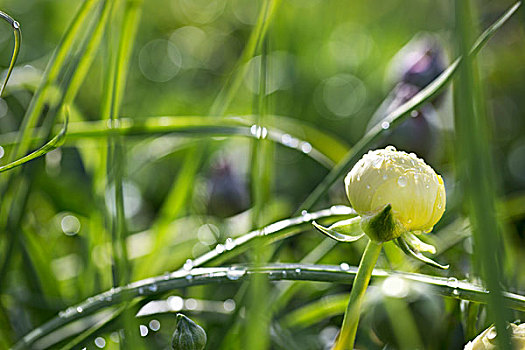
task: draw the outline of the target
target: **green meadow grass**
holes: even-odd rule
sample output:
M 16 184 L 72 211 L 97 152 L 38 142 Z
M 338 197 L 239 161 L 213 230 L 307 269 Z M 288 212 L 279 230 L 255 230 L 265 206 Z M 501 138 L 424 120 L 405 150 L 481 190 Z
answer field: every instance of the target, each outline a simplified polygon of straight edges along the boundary
M 409 297 L 396 304 L 405 314 L 392 327 L 401 349 L 424 343 L 427 349 L 459 349 L 493 323 L 499 331 L 499 347 L 510 348 L 506 323 L 521 319 L 525 310 L 523 259 L 524 181 L 513 169 L 522 165 L 517 156 L 524 126 L 516 121 L 522 103 L 523 54 L 515 47 L 524 41 L 524 27 L 512 17 L 521 5 L 456 1 L 440 5 L 426 0 L 408 9 L 399 1 L 378 9 L 365 2 L 351 4 L 338 0 L 187 1 L 90 0 L 67 2 L 32 0 L 25 6 L 7 0 L 0 5 L 15 37 L 0 38 L 3 57 L 14 57 L 5 72 L 9 79 L 1 101 L 7 107 L 0 130 L 0 192 L 0 348 L 25 349 L 168 349 L 178 312 L 185 314 L 207 330 L 207 349 L 328 349 L 337 334 L 365 243 L 339 244 L 313 231 L 312 221 L 327 224 L 356 216 L 341 190 L 343 177 L 359 159 L 436 98 L 446 99 L 438 113 L 452 123 L 441 130 L 442 141 L 428 162 L 444 175 L 448 199 L 446 213 L 432 233 L 422 238 L 437 247 L 437 260 L 452 266 L 448 271 L 435 270 L 405 256 L 394 244 L 386 243 L 372 276 L 371 296 L 381 290 L 381 283 L 394 275 L 418 287 L 440 308 L 439 337 L 424 339 L 407 308 Z M 385 72 L 394 54 L 419 31 L 437 32 L 450 57 L 450 63 L 430 84 L 386 114 L 380 123 L 366 130 L 366 125 L 388 94 Z M 387 349 L 370 317 L 372 308 L 365 305 L 355 344 L 358 349 Z M 350 114 L 336 114 L 351 95 L 334 96 L 343 78 L 367 91 Z M 505 44 L 491 46 L 489 39 L 495 35 Z M 229 214 L 213 213 L 214 199 L 218 208 Z M 437 13 L 428 21 L 419 13 Z M 20 22 L 23 41 L 14 21 Z

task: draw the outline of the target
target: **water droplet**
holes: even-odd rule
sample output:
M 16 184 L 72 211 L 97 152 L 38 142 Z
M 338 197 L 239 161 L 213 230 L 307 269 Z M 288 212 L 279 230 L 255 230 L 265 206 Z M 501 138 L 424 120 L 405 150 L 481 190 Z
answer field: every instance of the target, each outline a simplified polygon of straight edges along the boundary
M 193 278 L 193 275 L 190 273 L 186 275 L 185 278 L 188 282 L 191 282 Z
M 224 301 L 223 306 L 225 311 L 228 312 L 232 312 L 235 310 L 236 304 L 234 300 L 232 299 L 228 299 Z
M 487 338 L 490 340 L 494 340 L 496 338 L 497 334 L 495 327 L 492 327 L 489 332 L 488 331 Z
M 411 117 L 416 118 L 419 114 L 417 110 L 414 110 L 410 112 Z
M 454 296 L 459 296 L 460 294 L 458 289 L 454 289 L 452 293 Z
M 396 150 L 396 148 L 394 146 L 390 145 L 385 148 L 386 151 L 395 152 Z
M 229 250 L 233 249 L 236 245 L 235 241 L 231 238 L 227 238 L 225 242 L 225 249 L 227 250 Z
M 430 187 L 429 183 L 428 185 L 427 183 L 425 186 L 426 189 L 429 189 Z
M 20 27 L 20 26 L 19 22 L 15 21 L 14 21 L 12 25 L 14 29 L 19 29 Z
M 301 212 L 301 216 L 302 214 L 303 216 L 307 214 L 308 213 L 307 210 L 302 210 Z
M 79 306 L 76 308 L 76 310 L 78 313 L 82 313 L 83 312 L 83 308 Z
M 149 331 L 147 327 L 145 325 L 141 325 L 139 326 L 140 334 L 142 337 L 146 337 L 147 336 Z
M 149 286 L 148 289 L 152 292 L 156 292 L 158 290 L 158 286 L 155 284 L 153 284 Z
M 282 277 L 284 280 L 287 276 L 287 271 L 282 271 Z
M 144 294 L 144 288 L 143 287 L 139 287 L 138 290 L 138 294 L 140 295 Z
M 224 252 L 225 250 L 225 249 L 224 245 L 220 244 L 218 244 L 215 248 L 216 253 L 220 254 Z
M 383 162 L 383 158 L 381 157 L 376 157 L 372 162 L 372 164 L 373 168 L 378 169 L 380 169 Z
M 185 307 L 189 310 L 193 310 L 197 309 L 198 305 L 198 304 L 197 300 L 193 299 L 194 298 L 190 298 L 185 301 Z
M 192 269 L 193 267 L 193 261 L 191 259 L 187 259 L 183 266 L 183 270 L 188 271 Z
M 344 271 L 348 271 L 350 269 L 350 265 L 348 263 L 344 262 L 340 264 L 340 269 Z
M 168 305 L 172 311 L 181 311 L 184 305 L 184 301 L 181 297 L 177 296 L 169 296 L 167 300 Z
M 440 203 L 442 202 L 438 203 L 438 207 L 437 205 L 438 209 L 442 209 L 442 203 Z
M 158 320 L 154 319 L 150 321 L 148 325 L 151 330 L 156 332 L 156 331 L 160 330 L 160 322 Z
M 447 286 L 451 287 L 452 288 L 458 288 L 459 284 L 458 279 L 454 277 L 450 277 L 447 281 Z
M 97 337 L 94 341 L 95 345 L 99 348 L 104 348 L 106 346 L 106 342 L 104 338 L 101 337 Z
M 259 139 L 263 139 L 267 137 L 268 131 L 265 127 L 260 126 L 253 124 L 250 128 L 250 133 L 254 136 Z
M 386 130 L 387 129 L 390 127 L 390 123 L 386 121 L 382 122 L 381 125 L 382 129 Z
M 226 275 L 229 280 L 237 280 L 244 276 L 246 273 L 246 269 L 241 267 L 230 267 L 227 272 Z
M 285 134 L 281 136 L 281 141 L 284 145 L 289 146 L 292 139 L 292 136 L 288 134 Z
M 406 176 L 401 175 L 401 177 L 400 175 L 397 182 L 400 187 L 405 187 L 407 184 L 407 180 Z
M 310 153 L 312 150 L 312 148 L 311 144 L 307 142 L 303 142 L 301 146 L 301 151 L 306 154 Z
M 300 268 L 296 268 L 295 271 L 295 272 L 298 276 L 301 272 L 301 269 Z

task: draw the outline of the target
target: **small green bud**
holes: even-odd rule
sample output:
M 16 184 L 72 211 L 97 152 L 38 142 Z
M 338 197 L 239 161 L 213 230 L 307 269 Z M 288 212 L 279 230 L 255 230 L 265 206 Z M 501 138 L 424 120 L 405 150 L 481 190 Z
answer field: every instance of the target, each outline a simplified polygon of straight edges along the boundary
M 177 316 L 177 323 L 175 332 L 173 333 L 172 342 L 172 348 L 175 350 L 204 350 L 207 340 L 207 336 L 203 328 L 198 325 L 193 321 L 189 318 L 184 315 L 179 313 Z

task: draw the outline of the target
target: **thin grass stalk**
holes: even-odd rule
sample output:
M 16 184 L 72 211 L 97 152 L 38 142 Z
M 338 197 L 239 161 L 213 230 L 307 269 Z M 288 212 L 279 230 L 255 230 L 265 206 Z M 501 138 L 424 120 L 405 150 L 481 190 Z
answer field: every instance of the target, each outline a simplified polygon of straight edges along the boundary
M 129 261 L 126 243 L 127 231 L 123 193 L 123 182 L 125 170 L 125 140 L 121 135 L 110 134 L 108 140 L 107 164 L 109 193 L 113 198 L 114 204 L 110 211 L 109 221 L 111 234 L 113 286 L 117 287 L 130 281 L 132 267 Z M 126 83 L 131 53 L 141 15 L 141 9 L 142 1 L 127 0 L 124 4 L 123 16 L 117 42 L 116 56 L 113 50 L 114 41 L 109 40 L 110 63 L 109 67 L 110 71 L 106 93 L 106 102 L 104 106 L 104 112 L 109 113 L 108 118 L 111 127 L 118 125 L 121 103 Z M 125 338 L 121 338 L 119 344 L 120 348 L 126 348 L 133 344 L 133 348 L 142 349 L 142 342 L 136 333 L 136 324 L 131 314 L 129 314 L 128 304 L 126 301 L 126 310 L 121 318 L 125 329 L 127 330 Z M 115 10 L 114 17 L 118 16 L 119 12 Z
M 261 59 L 257 103 L 256 134 L 257 138 L 253 141 L 251 175 L 253 205 L 252 212 L 252 229 L 260 228 L 263 224 L 264 207 L 268 200 L 270 192 L 271 178 L 268 173 L 271 168 L 271 152 L 270 145 L 266 137 L 266 128 L 264 128 L 268 105 L 268 98 L 266 94 L 268 62 L 267 58 L 268 48 L 268 36 L 261 46 Z M 245 332 L 247 348 L 258 350 L 268 349 L 269 344 L 269 322 L 271 316 L 268 304 L 269 286 L 265 276 L 254 275 L 249 286 L 249 303 L 247 307 L 248 319 Z M 260 241 L 255 244 L 251 257 L 255 266 L 261 266 L 268 260 L 269 254 Z M 265 11 L 268 11 L 269 1 L 264 0 L 262 4 Z
M 487 296 L 489 315 L 495 324 L 498 335 L 497 340 L 500 349 L 511 349 L 510 336 L 507 326 L 510 315 L 505 306 L 501 284 L 504 279 L 502 273 L 503 254 L 502 250 L 501 231 L 496 218 L 494 178 L 487 126 L 487 117 L 485 111 L 483 95 L 481 91 L 479 73 L 474 56 L 468 56 L 468 49 L 473 41 L 474 18 L 470 1 L 455 0 L 455 23 L 457 45 L 459 53 L 465 57 L 463 64 L 455 81 L 454 98 L 456 137 L 456 145 L 459 155 L 456 161 L 458 166 L 458 175 L 466 196 L 473 231 L 474 245 L 474 266 L 481 275 L 489 292 Z

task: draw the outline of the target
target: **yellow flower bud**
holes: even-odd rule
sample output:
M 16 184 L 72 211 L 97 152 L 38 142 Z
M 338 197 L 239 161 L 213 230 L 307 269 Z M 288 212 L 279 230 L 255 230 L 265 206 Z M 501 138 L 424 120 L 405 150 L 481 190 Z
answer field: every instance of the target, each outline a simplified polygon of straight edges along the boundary
M 446 198 L 443 180 L 432 168 L 414 154 L 398 151 L 392 146 L 369 152 L 361 158 L 345 178 L 346 193 L 353 208 L 363 217 L 375 215 L 390 203 L 394 219 L 402 225 L 406 231 L 419 231 L 430 232 L 434 226 L 439 220 L 444 212 Z M 398 230 L 391 239 L 396 238 L 402 233 Z
M 465 346 L 464 350 L 494 350 L 498 349 L 496 337 L 497 335 L 496 331 L 495 326 L 491 326 L 480 334 L 472 341 L 471 341 Z M 525 349 L 525 323 L 517 325 L 511 323 L 511 340 L 514 346 L 514 349 Z

